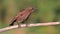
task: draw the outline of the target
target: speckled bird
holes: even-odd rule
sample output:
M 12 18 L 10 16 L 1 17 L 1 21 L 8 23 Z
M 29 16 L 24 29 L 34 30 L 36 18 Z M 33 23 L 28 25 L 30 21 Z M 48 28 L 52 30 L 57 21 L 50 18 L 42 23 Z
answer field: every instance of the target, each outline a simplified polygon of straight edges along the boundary
M 37 9 L 32 7 L 26 7 L 28 8 L 23 9 L 25 10 L 19 11 L 19 13 L 17 13 L 17 14 L 12 21 L 13 22 L 9 25 L 12 26 L 13 26 L 16 21 L 19 26 L 23 21 L 26 21 L 24 20 L 28 19 L 32 12 L 33 12 Z M 19 22 L 19 23 L 18 24 L 18 22 Z

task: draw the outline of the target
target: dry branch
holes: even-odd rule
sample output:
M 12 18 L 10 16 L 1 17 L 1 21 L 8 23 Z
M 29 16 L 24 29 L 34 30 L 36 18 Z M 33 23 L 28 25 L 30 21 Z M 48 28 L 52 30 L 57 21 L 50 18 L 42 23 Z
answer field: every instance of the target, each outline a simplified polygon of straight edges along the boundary
M 31 27 L 34 26 L 32 27 L 37 26 L 47 26 L 52 25 L 56 25 L 60 24 L 60 22 L 49 22 L 47 23 L 40 23 L 28 24 L 28 27 Z M 0 29 L 0 32 L 2 32 L 13 29 L 18 28 L 18 25 L 14 25 L 14 26 L 7 27 Z M 21 24 L 21 27 L 26 27 L 26 24 Z

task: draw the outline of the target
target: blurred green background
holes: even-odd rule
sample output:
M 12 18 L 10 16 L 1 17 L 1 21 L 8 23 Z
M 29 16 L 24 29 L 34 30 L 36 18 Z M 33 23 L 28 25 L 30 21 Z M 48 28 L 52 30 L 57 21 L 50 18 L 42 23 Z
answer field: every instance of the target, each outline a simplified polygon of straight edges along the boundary
M 9 26 L 10 22 L 19 11 L 20 10 L 30 6 L 34 7 L 38 9 L 36 12 L 32 13 L 28 20 L 24 22 L 35 23 L 41 22 L 39 23 L 48 22 L 57 22 L 58 21 L 59 23 L 60 19 L 60 0 L 0 0 L 0 28 L 3 28 Z M 0 33 L 1 34 L 60 34 L 60 25 L 55 25 L 57 26 L 47 26 L 33 27 L 27 28 L 15 29 L 4 32 Z

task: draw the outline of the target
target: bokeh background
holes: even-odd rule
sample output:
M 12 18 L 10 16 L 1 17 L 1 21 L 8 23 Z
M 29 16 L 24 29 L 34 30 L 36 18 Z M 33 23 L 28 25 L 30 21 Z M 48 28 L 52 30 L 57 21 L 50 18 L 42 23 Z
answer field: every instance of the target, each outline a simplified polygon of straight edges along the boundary
M 16 15 L 19 11 L 20 10 L 24 9 L 25 8 L 30 6 L 33 7 L 37 8 L 38 10 L 31 14 L 29 18 L 27 18 L 29 19 L 24 22 L 29 23 L 36 23 L 40 22 L 38 23 L 51 22 L 57 22 L 58 21 L 59 23 L 60 19 L 60 0 L 0 0 L 0 28 L 3 28 L 9 26 L 9 25 L 11 22 L 11 20 L 15 17 L 13 16 L 17 16 Z M 57 26 L 47 26 L 33 27 L 27 28 L 23 28 L 17 29 L 19 28 L 11 30 L 4 32 L 0 33 L 1 34 L 60 34 L 60 25 L 55 25 Z

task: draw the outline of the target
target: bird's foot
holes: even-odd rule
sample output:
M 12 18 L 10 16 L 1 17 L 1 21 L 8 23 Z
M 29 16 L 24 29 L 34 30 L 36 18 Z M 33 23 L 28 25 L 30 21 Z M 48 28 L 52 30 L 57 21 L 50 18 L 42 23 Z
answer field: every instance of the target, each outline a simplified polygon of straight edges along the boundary
M 17 22 L 18 26 L 18 28 L 21 28 L 21 23 Z
M 18 28 L 21 28 L 21 24 L 18 24 Z
M 29 24 L 27 22 L 26 27 L 29 27 Z

